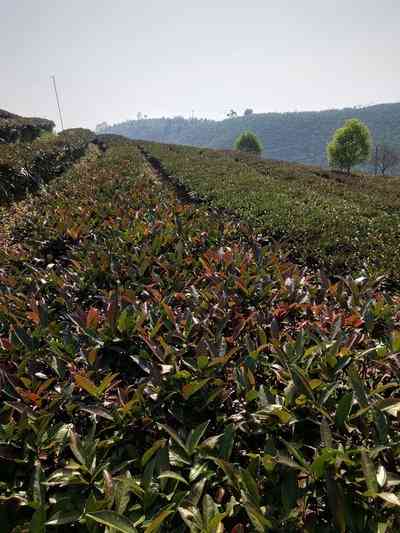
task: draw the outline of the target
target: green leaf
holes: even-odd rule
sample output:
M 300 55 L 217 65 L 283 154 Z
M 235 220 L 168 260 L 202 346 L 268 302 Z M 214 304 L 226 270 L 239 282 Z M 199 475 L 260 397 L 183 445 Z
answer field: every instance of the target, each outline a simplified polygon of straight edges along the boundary
M 247 513 L 255 529 L 259 533 L 265 533 L 271 525 L 270 521 L 263 515 L 259 508 L 256 507 L 250 503 L 245 503 L 244 506 Z
M 299 494 L 298 487 L 298 475 L 296 471 L 292 469 L 290 470 L 286 469 L 282 474 L 281 485 L 281 497 L 284 509 L 288 514 L 296 504 L 297 499 Z
M 151 483 L 156 465 L 156 457 L 153 458 L 153 459 L 148 462 L 146 466 L 142 475 L 142 482 L 143 488 L 147 491 Z
M 306 377 L 300 369 L 294 365 L 290 367 L 290 371 L 292 376 L 293 381 L 296 386 L 298 390 L 311 400 L 314 401 L 314 395 L 312 390 Z
M 97 392 L 99 396 L 103 394 L 110 386 L 113 381 L 118 375 L 117 373 L 111 374 L 113 373 L 111 373 L 106 376 L 105 376 L 100 384 L 97 388 Z
M 194 485 L 191 490 L 190 494 L 187 499 L 188 502 L 193 506 L 197 506 L 199 503 L 205 487 L 207 480 L 206 478 L 203 478 Z
M 362 408 L 368 408 L 368 402 L 366 393 L 365 388 L 354 366 L 350 366 L 348 370 L 348 374 L 349 378 L 357 399 L 359 403 Z
M 32 486 L 32 491 L 33 501 L 38 509 L 42 507 L 44 503 L 44 488 L 42 484 L 43 480 L 43 471 L 40 463 L 38 461 L 35 465 Z
M 178 511 L 182 520 L 186 524 L 189 529 L 191 533 L 201 533 L 203 529 L 203 523 L 201 517 L 202 516 L 198 517 L 199 513 L 195 507 L 186 508 L 182 507 L 178 507 Z
M 353 399 L 353 392 L 350 392 L 341 397 L 336 410 L 335 417 L 335 421 L 338 428 L 342 429 L 350 413 L 352 405 Z
M 46 533 L 46 510 L 43 508 L 38 508 L 33 515 L 31 520 L 29 533 Z
M 375 494 L 378 490 L 378 487 L 376 475 L 376 471 L 373 463 L 368 454 L 365 450 L 361 450 L 361 463 L 364 475 L 365 480 L 368 488 L 368 490 L 371 494 Z
M 209 425 L 209 421 L 207 421 L 201 424 L 191 431 L 186 441 L 186 448 L 190 456 L 195 452 L 198 445 Z
M 85 459 L 83 450 L 78 436 L 72 429 L 70 432 L 70 448 L 75 457 L 81 465 L 86 465 L 86 461 Z
M 113 511 L 104 510 L 92 513 L 88 513 L 85 515 L 89 518 L 110 528 L 113 528 L 123 533 L 137 533 L 137 529 L 135 528 L 133 523 L 127 518 Z
M 161 428 L 162 428 L 168 433 L 178 446 L 188 454 L 188 451 L 185 445 L 178 435 L 173 429 L 166 425 L 160 424 L 159 424 Z
M 245 469 L 241 469 L 239 476 L 240 480 L 244 486 L 245 492 L 251 503 L 257 507 L 260 507 L 261 499 L 256 482 L 249 471 L 249 470 Z
M 225 429 L 221 442 L 219 449 L 219 454 L 221 458 L 228 461 L 232 453 L 234 443 L 235 433 L 234 425 L 230 423 Z
M 306 459 L 299 449 L 299 445 L 287 441 L 283 439 L 281 439 L 281 440 L 288 450 L 295 458 L 301 466 L 305 468 L 306 470 L 309 468 L 309 464 L 308 464 Z M 290 466 L 289 463 L 288 466 Z
M 162 523 L 172 514 L 176 511 L 170 510 L 163 510 L 157 517 L 152 520 L 150 524 L 146 527 L 145 533 L 152 533 L 158 530 Z
M 81 518 L 82 513 L 78 511 L 58 511 L 51 516 L 46 523 L 46 525 L 62 525 L 72 523 L 77 521 Z
M 189 481 L 192 482 L 198 478 L 207 468 L 207 464 L 205 463 L 195 463 L 191 469 L 189 475 Z
M 189 484 L 181 475 L 175 472 L 171 471 L 164 471 L 166 472 L 162 472 L 159 476 L 158 475 L 159 479 L 166 479 L 164 478 L 174 479 L 183 483 L 187 485 Z
M 205 379 L 193 382 L 189 384 L 184 385 L 182 388 L 182 394 L 185 400 L 187 400 L 194 394 L 204 387 L 210 380 L 209 378 L 205 378 Z
M 212 457 L 209 458 L 213 461 L 223 470 L 227 477 L 230 483 L 238 490 L 239 490 L 238 480 L 237 478 L 237 474 L 232 464 L 224 460 Z
M 166 444 L 166 440 L 164 439 L 160 439 L 153 444 L 153 446 L 144 453 L 141 460 L 141 466 L 145 466 L 147 463 L 158 450 Z
M 208 530 L 210 523 L 214 517 L 214 516 L 218 514 L 218 507 L 217 505 L 211 497 L 210 495 L 206 494 L 205 494 L 203 498 L 202 503 L 203 519 Z
M 343 491 L 341 486 L 332 476 L 328 474 L 326 482 L 327 487 L 328 499 L 330 509 L 335 521 L 336 527 L 338 528 L 338 532 L 345 533 L 346 529 L 346 516 Z

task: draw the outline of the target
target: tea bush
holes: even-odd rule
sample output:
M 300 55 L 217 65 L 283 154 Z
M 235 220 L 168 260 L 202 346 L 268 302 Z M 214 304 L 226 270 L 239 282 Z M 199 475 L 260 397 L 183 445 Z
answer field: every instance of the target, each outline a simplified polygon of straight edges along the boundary
M 8 204 L 25 196 L 27 192 L 33 191 L 53 177 L 60 175 L 76 160 L 83 156 L 90 141 L 94 139 L 93 133 L 88 130 L 80 129 L 73 129 L 64 131 L 56 136 L 44 135 L 31 143 L 9 144 L 0 144 L 0 205 Z
M 102 157 L 82 160 L 66 174 L 53 180 L 46 189 L 9 209 L 9 229 L 1 245 L 0 298 L 0 514 L 2 532 L 20 531 L 65 533 L 185 531 L 198 532 L 388 532 L 399 530 L 399 385 L 400 317 L 398 299 L 380 290 L 381 280 L 345 277 L 332 282 L 324 276 L 295 266 L 283 253 L 264 244 L 250 226 L 205 206 L 184 204 L 158 180 L 133 142 L 102 138 L 107 147 Z
M 38 137 L 44 132 L 52 132 L 55 125 L 52 121 L 40 118 L 25 118 L 0 109 L 0 143 L 31 142 Z
M 279 240 L 294 260 L 313 267 L 322 268 L 330 275 L 343 274 L 351 271 L 361 275 L 366 271 L 374 275 L 384 273 L 397 286 L 400 279 L 398 266 L 400 262 L 398 247 L 400 236 L 400 182 L 398 178 L 380 178 L 357 175 L 347 176 L 341 173 L 303 165 L 263 159 L 237 152 L 219 151 L 153 143 L 140 142 L 141 146 L 161 163 L 166 173 L 172 176 L 176 182 L 204 199 L 212 206 L 222 209 L 228 209 L 253 226 L 255 232 L 263 234 L 267 239 Z

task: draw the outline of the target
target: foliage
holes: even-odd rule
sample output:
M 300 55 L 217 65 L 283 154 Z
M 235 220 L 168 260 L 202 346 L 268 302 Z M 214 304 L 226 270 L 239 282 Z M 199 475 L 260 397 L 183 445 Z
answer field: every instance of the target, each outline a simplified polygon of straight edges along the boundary
M 269 113 L 255 113 L 250 116 L 245 116 L 219 121 L 204 119 L 185 119 L 181 117 L 128 121 L 108 127 L 107 132 L 123 135 L 129 138 L 220 149 L 228 149 L 232 147 L 237 136 L 246 129 L 251 129 L 268 149 L 268 157 L 327 167 L 326 144 L 333 134 L 347 119 L 356 118 L 368 125 L 374 139 L 387 138 L 395 146 L 400 146 L 400 103 L 378 105 L 361 108 L 351 108 L 313 112 Z M 392 172 L 400 174 L 400 165 Z
M 2 246 L 2 269 L 0 281 L 0 513 L 3 533 L 18 530 L 91 533 L 140 532 L 327 532 L 379 533 L 399 530 L 399 423 L 400 387 L 398 369 L 400 318 L 398 299 L 381 292 L 379 280 L 347 277 L 333 281 L 295 266 L 281 253 L 264 244 L 252 227 L 203 205 L 183 204 L 161 183 L 133 143 L 113 138 L 103 156 L 85 160 L 9 212 L 10 234 Z
M 354 175 L 347 177 L 340 173 L 302 165 L 270 160 L 264 160 L 244 153 L 219 151 L 141 142 L 148 152 L 161 162 L 167 174 L 173 176 L 180 185 L 210 203 L 213 207 L 235 213 L 240 219 L 248 221 L 268 242 L 279 241 L 295 260 L 314 268 L 322 268 L 330 275 L 344 274 L 353 271 L 362 276 L 365 269 L 374 274 L 384 274 L 393 282 L 399 283 L 400 277 L 398 267 L 400 260 L 398 245 L 400 237 L 400 184 L 398 178 L 379 178 Z
M 250 131 L 245 131 L 236 139 L 235 144 L 235 149 L 240 151 L 245 152 L 256 154 L 261 154 L 263 149 L 261 144 L 259 140 L 255 134 Z
M 246 110 L 245 108 L 244 115 L 245 116 L 250 116 L 254 114 L 253 110 L 251 108 L 247 108 Z
M 370 159 L 372 147 L 372 140 L 370 132 L 366 125 L 356 119 L 349 119 L 344 125 L 336 131 L 331 141 L 327 146 L 327 154 L 330 165 L 345 171 L 350 174 L 351 168 L 357 165 L 364 163 Z
M 7 144 L 0 145 L 0 205 L 8 204 L 25 196 L 27 192 L 36 190 L 41 185 L 47 182 L 53 177 L 61 174 L 77 159 L 83 155 L 89 142 L 95 137 L 89 130 L 81 129 L 72 129 L 64 131 L 56 136 L 48 132 L 43 134 L 31 143 Z
M 31 142 L 45 132 L 51 133 L 55 125 L 52 121 L 46 119 L 36 118 L 27 118 L 16 115 L 0 109 L 0 143 Z

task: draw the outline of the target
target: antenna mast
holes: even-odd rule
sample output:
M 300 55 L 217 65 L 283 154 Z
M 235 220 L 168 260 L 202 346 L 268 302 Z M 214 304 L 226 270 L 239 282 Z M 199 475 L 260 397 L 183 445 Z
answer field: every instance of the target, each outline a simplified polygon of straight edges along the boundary
M 64 130 L 64 126 L 62 114 L 59 97 L 57 89 L 55 75 L 51 76 L 51 77 L 53 84 L 54 89 L 57 103 L 59 114 L 61 126 L 61 129 Z

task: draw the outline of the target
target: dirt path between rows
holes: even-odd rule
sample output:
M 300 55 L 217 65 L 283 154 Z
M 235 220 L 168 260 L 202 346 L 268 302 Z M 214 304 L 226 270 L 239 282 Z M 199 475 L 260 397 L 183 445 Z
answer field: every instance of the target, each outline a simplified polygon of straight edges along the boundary
M 179 180 L 179 179 L 170 175 L 163 167 L 162 162 L 146 151 L 142 146 L 138 144 L 137 147 L 140 151 L 151 172 L 159 182 L 168 186 L 174 190 L 179 201 L 185 204 L 202 204 L 206 203 L 205 200 L 200 197 L 193 192 L 188 190 Z

